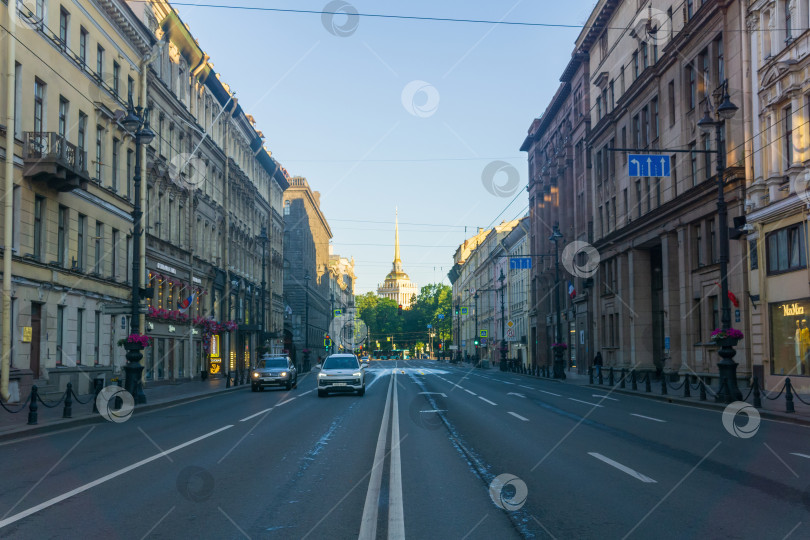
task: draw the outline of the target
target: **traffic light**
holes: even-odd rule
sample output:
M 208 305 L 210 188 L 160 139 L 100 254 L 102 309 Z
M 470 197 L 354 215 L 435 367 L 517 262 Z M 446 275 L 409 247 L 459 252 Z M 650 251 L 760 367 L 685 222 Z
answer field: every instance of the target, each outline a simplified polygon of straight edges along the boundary
M 324 346 L 326 351 L 329 352 L 330 348 L 332 344 L 332 341 L 329 335 L 327 334 L 324 339 Z
M 443 345 L 441 344 L 443 343 L 439 343 L 439 350 L 442 350 Z
M 401 317 L 402 314 L 402 310 L 403 310 L 402 304 L 399 304 L 398 307 L 398 313 Z
M 474 345 L 477 346 L 479 345 L 479 340 L 477 337 L 474 341 Z

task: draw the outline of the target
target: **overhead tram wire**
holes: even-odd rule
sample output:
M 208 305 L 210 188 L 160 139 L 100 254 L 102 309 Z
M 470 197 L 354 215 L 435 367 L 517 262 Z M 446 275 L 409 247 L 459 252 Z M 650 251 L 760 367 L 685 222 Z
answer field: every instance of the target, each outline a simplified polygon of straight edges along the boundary
M 544 28 L 554 28 L 580 30 L 593 28 L 626 31 L 628 27 L 619 27 L 600 25 L 588 25 L 568 23 L 558 23 L 480 19 L 400 15 L 377 13 L 349 13 L 342 11 L 308 10 L 300 9 L 263 7 L 239 5 L 213 4 L 194 2 L 171 1 L 172 6 L 177 6 L 248 11 L 320 15 L 329 15 L 350 16 L 383 19 L 406 20 L 428 22 L 444 22 L 457 23 Z M 785 28 L 755 29 L 760 32 L 785 31 Z M 673 6 L 673 14 L 681 11 L 685 2 L 682 1 L 678 6 Z M 724 32 L 743 32 L 749 30 L 727 29 Z M 132 2 L 147 2 L 152 0 L 128 0 Z

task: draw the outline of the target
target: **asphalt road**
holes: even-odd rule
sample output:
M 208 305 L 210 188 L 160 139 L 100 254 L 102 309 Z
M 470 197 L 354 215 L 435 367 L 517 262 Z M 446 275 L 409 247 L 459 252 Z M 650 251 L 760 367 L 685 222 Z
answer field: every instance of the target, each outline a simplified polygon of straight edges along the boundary
M 810 538 L 810 433 L 807 427 L 767 420 L 746 427 L 746 416 L 737 415 L 738 437 L 719 411 L 687 407 L 580 386 L 426 361 L 371 362 L 365 396 L 316 397 L 314 376 L 302 377 L 298 389 L 252 393 L 248 388 L 148 413 L 136 412 L 127 422 L 94 424 L 0 444 L 0 538 L 520 538 Z

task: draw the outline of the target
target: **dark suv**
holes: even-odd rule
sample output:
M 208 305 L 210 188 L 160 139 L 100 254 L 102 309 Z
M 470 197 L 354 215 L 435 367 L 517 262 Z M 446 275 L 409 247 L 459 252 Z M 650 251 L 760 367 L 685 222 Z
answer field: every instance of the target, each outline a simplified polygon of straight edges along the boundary
M 273 357 L 268 355 L 259 360 L 251 375 L 251 390 L 254 392 L 265 389 L 265 387 L 282 386 L 289 390 L 297 386 L 297 371 L 293 363 L 289 357 Z

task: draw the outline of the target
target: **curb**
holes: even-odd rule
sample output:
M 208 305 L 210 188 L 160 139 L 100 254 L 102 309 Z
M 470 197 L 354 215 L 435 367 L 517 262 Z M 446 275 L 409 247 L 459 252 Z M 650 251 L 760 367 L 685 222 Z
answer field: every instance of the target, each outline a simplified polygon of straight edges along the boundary
M 0 441 L 18 439 L 22 436 L 34 436 L 79 426 L 107 422 L 100 414 L 91 412 L 67 419 L 62 418 L 39 424 L 31 425 L 24 424 L 23 426 L 0 432 Z M 206 393 L 182 396 L 175 398 L 169 398 L 153 403 L 149 403 L 135 407 L 135 412 L 146 413 L 202 399 L 213 397 L 226 393 L 249 388 L 249 385 L 240 385 L 229 388 L 221 389 Z

